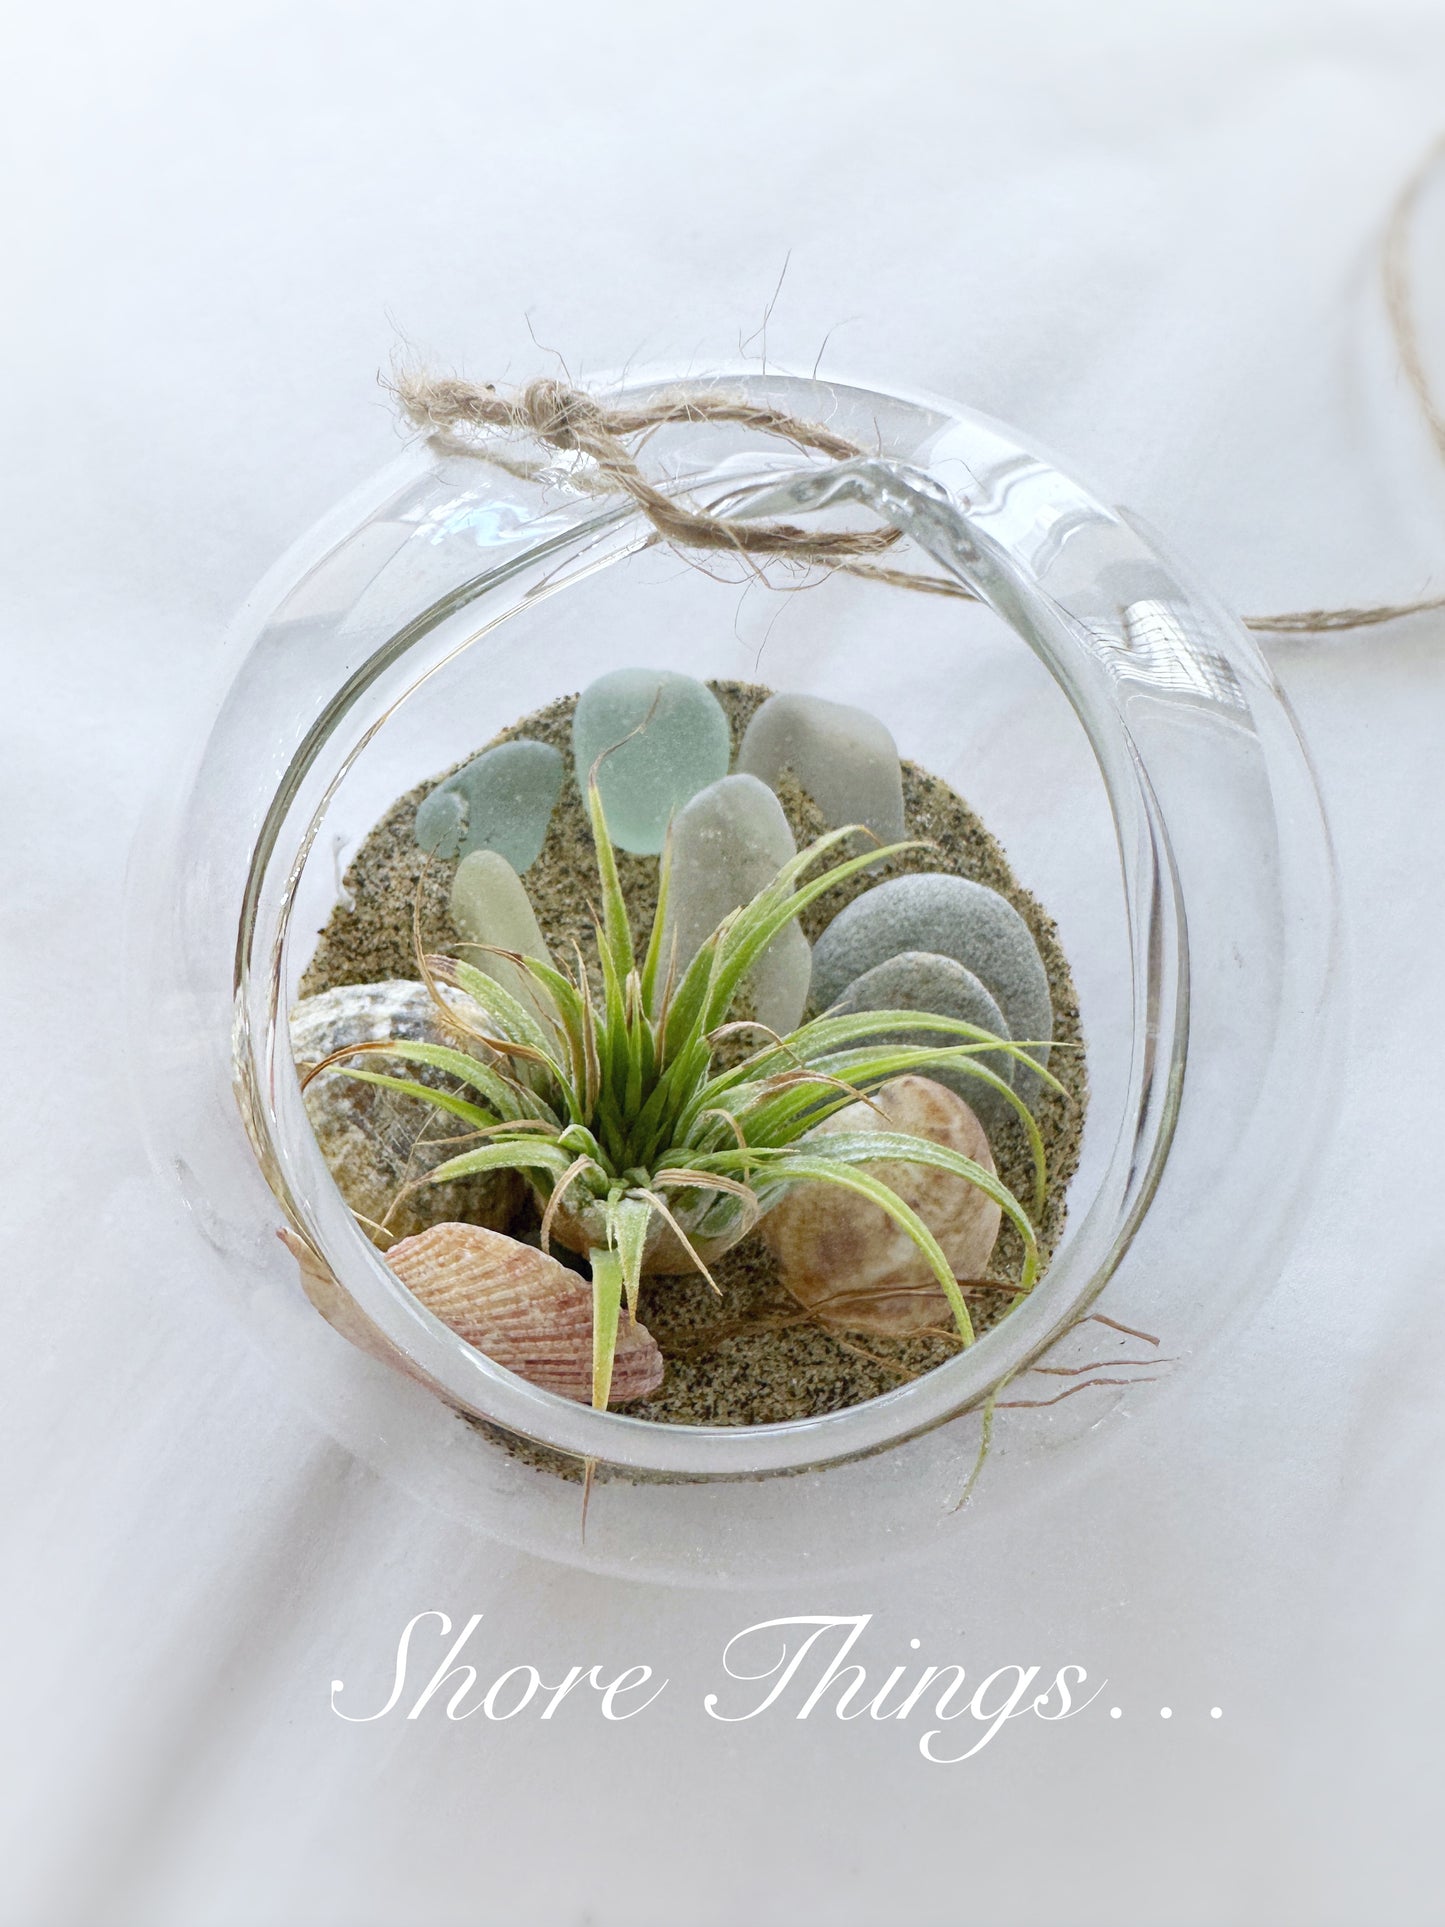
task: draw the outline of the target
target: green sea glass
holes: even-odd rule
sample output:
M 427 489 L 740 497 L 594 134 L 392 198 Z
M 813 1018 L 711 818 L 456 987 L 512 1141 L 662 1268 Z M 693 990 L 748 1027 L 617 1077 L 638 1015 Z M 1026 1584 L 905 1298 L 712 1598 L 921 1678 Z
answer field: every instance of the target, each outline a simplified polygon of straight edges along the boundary
M 550 964 L 551 958 L 524 886 L 509 861 L 498 851 L 486 850 L 470 853 L 458 866 L 449 899 L 450 916 L 462 939 L 460 955 L 540 1015 L 553 1015 L 548 995 L 528 972 L 496 952 L 503 949 Z
M 720 704 L 703 683 L 675 672 L 638 669 L 613 670 L 587 687 L 578 700 L 573 723 L 573 745 L 577 779 L 585 792 L 592 766 L 598 762 L 597 779 L 611 837 L 620 848 L 636 854 L 659 854 L 671 819 L 695 794 L 727 773 L 731 752 L 729 725 Z
M 565 774 L 564 758 L 556 747 L 525 738 L 491 747 L 433 789 L 417 809 L 415 833 L 419 846 L 444 857 L 467 856 L 479 850 L 493 850 L 504 856 L 515 871 L 522 874 L 535 862 L 542 849 Z
M 672 870 L 661 954 L 676 957 L 678 970 L 683 970 L 723 919 L 771 883 L 781 867 L 796 854 L 796 842 L 778 799 L 766 785 L 749 774 L 726 776 L 693 797 L 677 816 L 673 827 Z M 812 967 L 810 946 L 796 922 L 788 923 L 775 939 L 750 973 L 754 1012 L 758 1021 L 783 1035 L 797 1027 L 807 1001 Z

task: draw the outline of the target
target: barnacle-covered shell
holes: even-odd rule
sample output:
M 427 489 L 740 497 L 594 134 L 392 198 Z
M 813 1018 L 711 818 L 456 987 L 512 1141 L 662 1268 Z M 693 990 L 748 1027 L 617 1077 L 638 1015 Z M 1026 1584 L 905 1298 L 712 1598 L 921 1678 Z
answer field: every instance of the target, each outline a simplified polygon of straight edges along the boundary
M 429 1311 L 492 1360 L 547 1391 L 588 1404 L 592 1395 L 592 1296 L 589 1284 L 552 1257 L 502 1234 L 472 1225 L 446 1222 L 396 1244 L 385 1254 L 388 1264 Z M 643 1326 L 630 1320 L 624 1307 L 620 1319 L 609 1403 L 619 1404 L 649 1396 L 661 1386 L 665 1366 L 657 1344 Z
M 834 1185 L 810 1180 L 791 1189 L 763 1220 L 761 1230 L 793 1295 L 823 1321 L 859 1333 L 906 1335 L 937 1324 L 951 1327 L 954 1314 L 923 1253 L 879 1205 Z M 889 1160 L 858 1167 L 883 1181 L 917 1212 L 942 1247 L 957 1278 L 968 1280 L 982 1278 L 1001 1225 L 1000 1207 L 968 1179 L 932 1167 Z M 968 1157 L 992 1174 L 995 1168 L 987 1137 L 972 1110 L 954 1092 L 931 1079 L 911 1074 L 890 1079 L 873 1094 L 872 1103 L 857 1102 L 835 1113 L 807 1135 L 823 1149 L 829 1136 L 847 1132 L 890 1131 L 927 1137 Z

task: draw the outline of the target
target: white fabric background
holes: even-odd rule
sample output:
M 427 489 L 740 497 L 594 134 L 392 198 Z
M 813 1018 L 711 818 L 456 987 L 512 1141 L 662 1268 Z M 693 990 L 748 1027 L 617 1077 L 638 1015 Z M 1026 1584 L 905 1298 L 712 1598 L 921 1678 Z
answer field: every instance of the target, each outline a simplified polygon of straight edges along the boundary
M 189 745 L 221 680 L 220 627 L 275 553 L 397 445 L 372 375 L 400 335 L 478 374 L 521 376 L 548 365 L 527 326 L 582 373 L 636 359 L 727 358 L 753 329 L 790 249 L 769 357 L 807 368 L 832 328 L 831 365 L 957 396 L 1020 424 L 1153 523 L 1245 611 L 1408 596 L 1445 580 L 1445 484 L 1388 350 L 1374 275 L 1383 209 L 1445 114 L 1445 14 L 1404 4 L 755 6 L 229 3 L 14 10 L 7 31 L 5 622 L 5 1466 L 9 1525 L 0 1916 L 17 1927 L 378 1927 L 934 1923 L 1438 1922 L 1443 1471 L 1438 970 L 1445 623 L 1271 649 L 1315 754 L 1339 846 L 1356 1024 L 1341 1113 L 1308 1233 L 1238 1336 L 1142 1415 L 1112 1485 L 1007 1535 L 834 1597 L 673 1593 L 545 1567 L 418 1514 L 289 1408 L 230 1317 L 168 1260 L 128 1109 L 114 961 L 128 841 L 154 773 Z M 925 1766 L 911 1729 L 785 1721 L 710 1727 L 698 1705 L 728 1634 L 774 1613 L 871 1610 L 884 1645 L 1083 1659 L 1131 1713 L 1008 1733 L 967 1767 Z M 675 1686 L 635 1723 L 343 1725 L 327 1708 L 330 1680 L 383 1681 L 400 1624 L 426 1607 L 483 1613 L 484 1652 L 502 1664 L 650 1660 Z M 1426 343 L 1445 359 L 1444 194 L 1421 211 Z

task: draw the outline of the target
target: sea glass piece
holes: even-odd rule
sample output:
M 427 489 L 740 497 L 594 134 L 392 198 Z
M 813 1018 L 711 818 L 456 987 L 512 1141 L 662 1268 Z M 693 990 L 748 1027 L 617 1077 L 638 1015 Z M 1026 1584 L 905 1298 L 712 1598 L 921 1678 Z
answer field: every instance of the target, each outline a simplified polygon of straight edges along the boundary
M 1008 1026 L 996 1000 L 973 973 L 947 955 L 909 950 L 887 960 L 852 981 L 829 1012 L 836 1015 L 886 1010 L 930 1013 L 975 1025 L 1011 1041 Z M 969 1059 L 950 1065 L 921 1065 L 919 1073 L 949 1087 L 968 1104 L 990 1135 L 1009 1115 L 1017 1115 L 1008 1098 L 962 1067 Z M 867 1038 L 866 1044 L 937 1048 L 963 1045 L 969 1040 L 943 1031 L 901 1030 Z M 1014 1059 L 1009 1053 L 985 1052 L 973 1060 L 1012 1086 Z
M 730 726 L 720 704 L 703 683 L 676 672 L 623 668 L 601 677 L 581 693 L 573 719 L 574 760 L 578 782 L 585 792 L 594 763 L 610 836 L 619 848 L 639 855 L 660 853 L 670 820 L 695 794 L 727 773 L 731 754 Z
M 467 855 L 458 866 L 450 897 L 450 916 L 462 940 L 459 950 L 461 960 L 473 964 L 539 1016 L 555 1015 L 548 994 L 527 971 L 484 945 L 528 956 L 550 964 L 552 960 L 523 883 L 505 856 L 495 850 L 480 850 Z
M 1047 976 L 1032 935 L 1020 914 L 1000 894 L 972 880 L 938 872 L 897 877 L 873 887 L 848 905 L 821 935 L 813 950 L 812 998 L 821 1010 L 834 1003 L 858 977 L 906 951 L 923 951 L 949 957 L 973 973 L 993 996 L 1015 1041 L 1035 1046 L 1029 1054 L 1045 1065 L 1054 1017 Z M 1014 1088 L 1031 1105 L 1037 1101 L 1040 1080 L 1016 1062 Z
M 750 989 L 756 1021 L 783 1036 L 796 1029 L 801 1021 L 807 1001 L 811 976 L 811 947 L 797 923 L 791 921 L 768 947 L 746 980 Z M 758 1037 L 759 1045 L 767 1040 Z
M 696 794 L 678 814 L 673 824 L 672 863 L 663 945 L 664 970 L 676 941 L 676 967 L 679 974 L 723 919 L 766 887 L 796 851 L 795 840 L 776 795 L 754 776 L 724 776 Z M 810 946 L 794 921 L 771 943 L 749 977 L 756 1020 L 783 1034 L 797 1027 L 806 1003 L 812 971 Z
M 553 746 L 522 737 L 487 749 L 432 790 L 417 809 L 415 832 L 418 845 L 441 856 L 467 856 L 481 850 L 497 851 L 519 875 L 529 869 L 541 852 L 566 771 L 562 753 Z
M 830 827 L 862 822 L 885 844 L 903 839 L 904 811 L 900 764 L 894 739 L 883 723 L 864 709 L 816 696 L 784 693 L 766 699 L 747 725 L 736 766 L 774 788 L 788 770 L 816 804 Z
M 458 855 L 465 837 L 470 817 L 466 796 L 459 790 L 440 785 L 429 793 L 418 806 L 415 822 L 415 836 L 419 847 L 445 857 Z

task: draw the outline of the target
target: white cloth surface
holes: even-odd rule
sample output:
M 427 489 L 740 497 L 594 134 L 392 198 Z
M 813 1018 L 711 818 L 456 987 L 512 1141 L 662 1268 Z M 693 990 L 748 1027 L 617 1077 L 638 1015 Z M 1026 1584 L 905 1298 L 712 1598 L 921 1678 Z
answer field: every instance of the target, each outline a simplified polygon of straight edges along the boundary
M 13 13 L 5 68 L 8 427 L 4 483 L 4 963 L 13 1050 L 5 1105 L 5 1751 L 0 1919 L 19 1927 L 863 1926 L 867 1923 L 1419 1923 L 1438 1921 L 1445 1328 L 1437 1219 L 1443 621 L 1269 647 L 1315 756 L 1338 847 L 1354 1010 L 1339 1129 L 1320 1166 L 1310 1226 L 1235 1335 L 1143 1409 L 1106 1485 L 838 1596 L 680 1592 L 589 1577 L 473 1540 L 384 1487 L 289 1406 L 230 1315 L 169 1262 L 129 1108 L 115 959 L 127 849 L 154 774 L 188 748 L 226 677 L 219 630 L 276 553 L 397 446 L 373 373 L 400 338 L 482 377 L 658 360 L 732 358 L 789 265 L 766 335 L 770 361 L 851 371 L 958 397 L 1015 422 L 1146 519 L 1246 612 L 1403 598 L 1445 581 L 1445 478 L 1401 380 L 1380 313 L 1377 242 L 1391 195 L 1445 117 L 1445 15 L 1392 0 L 1180 7 L 807 4 L 761 7 L 247 4 L 137 5 Z M 871 1611 L 882 1647 L 1086 1662 L 1129 1716 L 1010 1731 L 965 1766 L 923 1763 L 913 1728 L 786 1719 L 723 1728 L 700 1712 L 729 1634 L 780 1613 Z M 400 1625 L 431 1607 L 482 1620 L 484 1658 L 503 1666 L 649 1662 L 674 1685 L 636 1721 L 343 1723 L 329 1708 L 330 1681 L 385 1682 Z M 1421 206 L 1421 306 L 1425 344 L 1445 373 L 1445 194 Z

